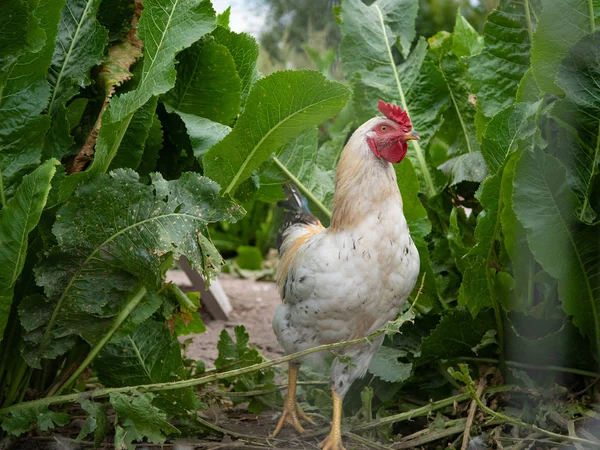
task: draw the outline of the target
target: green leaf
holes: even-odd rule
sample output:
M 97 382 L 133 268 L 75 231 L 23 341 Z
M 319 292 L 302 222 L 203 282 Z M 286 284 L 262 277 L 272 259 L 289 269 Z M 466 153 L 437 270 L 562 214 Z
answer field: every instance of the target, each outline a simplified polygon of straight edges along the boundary
M 236 258 L 236 262 L 238 266 L 242 269 L 251 270 L 260 270 L 262 267 L 262 255 L 260 251 L 257 247 L 249 246 L 241 246 L 236 249 L 238 254 Z
M 426 52 L 426 44 L 423 39 L 419 41 L 409 57 L 410 44 L 414 38 L 414 26 L 418 5 L 416 0 L 403 0 L 377 1 L 368 6 L 359 0 L 344 0 L 339 15 L 340 28 L 342 35 L 340 50 L 345 78 L 351 82 L 353 89 L 353 105 L 358 121 L 363 122 L 377 115 L 377 101 L 383 99 L 400 105 L 409 112 L 414 128 L 421 133 L 421 144 L 416 141 L 411 141 L 416 153 L 408 152 L 422 179 L 424 191 L 431 195 L 435 193 L 433 178 L 422 149 L 439 126 L 439 113 L 444 102 L 440 100 L 440 79 L 435 79 L 436 73 L 422 73 L 421 68 Z M 404 57 L 408 57 L 406 63 L 399 67 L 394 56 L 394 46 L 397 41 Z M 415 81 L 420 73 L 419 82 Z
M 482 140 L 481 152 L 491 174 L 496 174 L 501 168 L 511 153 L 515 152 L 518 148 L 520 141 L 531 138 L 537 129 L 533 118 L 539 106 L 539 103 L 518 103 L 504 109 L 496 114 L 489 122 Z
M 218 14 L 217 19 L 217 25 L 226 29 L 229 29 L 231 6 L 228 6 L 222 13 Z
M 180 346 L 177 338 L 172 335 L 164 324 L 148 320 L 137 327 L 131 335 L 107 344 L 99 353 L 94 364 L 95 369 L 102 384 L 108 387 L 117 387 L 159 383 L 180 380 L 184 378 L 184 369 Z M 166 411 L 180 412 L 184 409 L 192 409 L 195 405 L 195 395 L 191 388 L 187 388 L 159 393 L 152 403 Z
M 51 64 L 60 12 L 65 0 L 50 0 L 34 8 L 31 13 L 39 22 L 40 28 L 46 36 L 46 41 L 39 51 L 22 54 L 14 63 L 0 66 L 0 201 L 4 205 L 23 175 L 32 170 L 39 164 L 45 134 L 50 124 L 49 117 L 39 115 L 48 106 L 49 88 L 46 78 L 46 72 Z M 12 6 L 12 2 L 4 3 Z
M 531 66 L 538 85 L 542 91 L 558 95 L 562 94 L 561 88 L 556 85 L 556 78 L 559 67 L 568 51 L 584 36 L 594 31 L 595 27 L 595 9 L 600 10 L 598 6 L 594 8 L 592 0 L 565 0 L 558 2 L 551 0 L 543 0 L 543 10 L 534 35 L 531 52 Z
M 213 40 L 205 40 L 195 44 L 178 55 L 177 76 L 176 86 L 163 96 L 163 101 L 174 110 L 203 117 L 215 122 L 227 125 L 231 124 L 238 113 L 240 108 L 241 80 L 237 73 L 235 63 L 232 56 L 227 48 Z
M 395 383 L 400 383 L 407 380 L 410 376 L 412 372 L 412 364 L 399 361 L 399 358 L 406 357 L 406 352 L 390 347 L 382 346 L 373 357 L 368 368 L 369 372 L 385 381 Z
M 84 423 L 76 440 L 76 442 L 80 442 L 91 433 L 94 433 L 94 447 L 98 449 L 104 440 L 109 424 L 109 423 L 106 413 L 106 409 L 103 404 L 84 399 L 80 401 L 81 407 L 88 415 Z
M 457 42 L 456 37 L 443 32 L 441 32 L 429 39 L 431 48 L 430 57 L 441 74 L 447 94 L 443 96 L 449 104 L 443 113 L 443 126 L 449 130 L 445 130 L 448 160 L 438 168 L 450 176 L 450 184 L 454 185 L 464 181 L 472 181 L 479 182 L 483 180 L 486 174 L 485 165 L 479 152 L 479 144 L 477 140 L 474 119 L 476 110 L 473 101 L 472 89 L 468 77 L 466 59 L 457 57 L 453 52 L 454 43 Z M 461 28 L 459 24 L 462 16 L 457 16 L 457 27 Z
M 484 27 L 484 35 L 485 47 L 480 54 L 468 58 L 469 72 L 473 87 L 477 97 L 477 123 L 478 135 L 484 134 L 485 125 L 495 114 L 509 106 L 514 102 L 520 82 L 529 66 L 530 51 L 530 40 L 527 29 L 527 18 L 522 6 L 512 2 L 504 1 L 498 8 L 490 13 Z
M 172 337 L 165 325 L 150 320 L 143 323 L 129 336 L 125 337 L 117 342 L 109 343 L 102 349 L 95 361 L 95 369 L 102 384 L 108 387 L 130 386 L 173 381 L 183 374 L 183 365 L 178 341 Z
M 430 233 L 432 228 L 426 211 L 418 195 L 420 186 L 415 169 L 409 160 L 405 160 L 398 164 L 393 166 L 396 173 L 398 184 L 403 200 L 403 211 L 408 224 L 412 239 L 419 253 L 420 259 L 420 272 L 418 280 L 413 291 L 413 298 L 415 298 L 417 292 L 421 287 L 421 279 L 425 277 L 424 285 L 418 300 L 418 305 L 426 310 L 439 306 L 438 294 L 435 283 L 435 279 L 431 264 L 428 246 L 426 239 Z
M 175 67 L 175 55 L 215 28 L 215 14 L 209 0 L 190 0 L 185 2 L 171 0 L 166 7 L 161 0 L 147 0 L 144 4 L 144 8 L 139 22 L 138 35 L 144 42 L 144 57 L 137 78 L 136 89 L 113 98 L 103 116 L 92 165 L 84 172 L 71 175 L 61 184 L 61 200 L 65 201 L 72 193 L 78 184 L 95 176 L 106 172 L 120 145 L 135 112 L 154 96 L 166 93 L 175 85 L 176 74 Z
M 108 34 L 96 19 L 96 14 L 101 0 L 68 0 L 61 13 L 54 53 L 48 75 L 48 82 L 51 88 L 51 95 L 48 107 L 50 113 L 54 114 L 59 105 L 65 105 L 70 98 L 79 92 L 80 87 L 83 87 L 90 83 L 89 74 L 90 69 L 102 61 Z
M 223 186 L 225 194 L 233 194 L 239 185 L 277 149 L 306 129 L 323 121 L 342 109 L 349 96 L 348 89 L 339 83 L 327 81 L 321 74 L 311 71 L 294 71 L 292 72 L 277 72 L 256 82 L 249 96 L 244 110 L 231 133 L 209 150 L 204 157 L 205 174 Z
M 14 286 L 23 268 L 27 251 L 29 233 L 36 227 L 46 202 L 58 161 L 54 160 L 49 160 L 23 179 L 13 198 L 8 202 L 0 212 L 0 274 L 0 341 L 1 343 L 11 308 Z
M 514 179 L 513 206 L 516 214 L 526 231 L 529 245 L 533 254 L 544 270 L 559 281 L 559 295 L 566 313 L 573 316 L 573 322 L 591 342 L 594 355 L 599 359 L 600 349 L 600 277 L 598 277 L 598 268 L 600 264 L 600 242 L 597 238 L 600 231 L 600 226 L 586 226 L 579 223 L 575 215 L 580 202 L 568 186 L 566 170 L 556 159 L 539 149 L 524 152 L 517 164 Z
M 206 223 L 225 220 L 234 221 L 241 216 L 239 206 L 218 196 L 219 187 L 213 182 L 196 174 L 184 173 L 179 180 L 167 181 L 158 174 L 152 176 L 152 186 L 139 183 L 137 173 L 119 169 L 80 187 L 72 198 L 58 212 L 53 232 L 59 244 L 35 270 L 37 282 L 45 291 L 47 298 L 38 305 L 38 312 L 30 305 L 19 308 L 22 322 L 27 331 L 25 356 L 29 364 L 37 366 L 42 358 L 51 358 L 61 354 L 71 346 L 77 334 L 93 344 L 105 334 L 108 325 L 142 284 L 150 293 L 159 289 L 170 258 L 185 255 L 195 268 L 212 277 L 221 265 L 220 255 L 204 235 Z M 40 316 L 33 325 L 29 324 L 33 315 Z
M 152 116 L 152 121 L 148 133 L 148 137 L 145 143 L 143 156 L 137 170 L 141 177 L 145 177 L 155 170 L 160 151 L 163 145 L 163 133 L 161 121 L 156 113 Z
M 215 13 L 209 0 L 191 0 L 184 2 L 173 0 L 166 2 L 159 0 L 146 0 L 144 4 L 144 8 L 139 23 L 138 34 L 144 43 L 144 56 L 136 90 L 121 95 L 111 101 L 111 121 L 115 122 L 124 119 L 147 102 L 152 96 L 167 93 L 175 84 L 176 75 L 175 66 L 175 55 L 192 44 L 202 36 L 212 31 L 216 25 Z
M 29 49 L 30 45 L 27 39 L 24 39 L 23 33 L 23 29 L 28 27 L 30 21 L 33 21 L 33 16 L 30 15 L 30 11 L 29 4 L 22 0 L 17 0 L 13 2 L 3 2 L 0 6 L 0 28 L 2 31 L 1 39 L 2 45 L 0 48 L 0 65 L 3 67 L 10 64 L 14 64 L 16 58 L 24 53 Z
M 507 161 L 502 174 L 502 199 L 503 207 L 500 217 L 505 248 L 512 262 L 512 272 L 515 282 L 515 293 L 509 304 L 504 304 L 505 309 L 512 311 L 518 310 L 527 311 L 534 305 L 534 278 L 536 274 L 536 263 L 528 244 L 525 230 L 517 218 L 513 206 L 514 178 L 515 166 L 520 154 L 513 154 Z
M 484 40 L 470 24 L 461 13 L 459 8 L 457 12 L 456 20 L 452 36 L 452 52 L 458 57 L 471 56 L 481 52 L 484 48 Z
M 334 191 L 335 169 L 337 158 L 333 158 L 324 164 L 320 163 L 319 157 L 322 151 L 318 149 L 318 131 L 316 127 L 312 127 L 294 138 L 277 153 L 279 163 L 271 162 L 266 163 L 261 170 L 259 198 L 274 200 L 283 198 L 280 187 L 282 183 L 290 179 L 283 170 L 292 174 L 300 183 L 305 191 L 306 190 L 330 212 Z M 283 164 L 284 170 L 279 166 Z
M 110 394 L 110 402 L 116 414 L 115 423 L 115 448 L 119 450 L 134 450 L 136 446 L 132 442 L 138 442 L 145 439 L 149 442 L 155 444 L 163 444 L 166 439 L 166 435 L 179 433 L 179 430 L 173 426 L 167 421 L 166 414 L 151 403 L 155 395 L 148 393 L 141 393 L 134 391 L 131 395 L 116 393 Z
M 436 328 L 432 331 L 430 335 L 424 338 L 421 345 L 421 357 L 419 360 L 419 365 L 442 359 L 448 359 L 461 356 L 473 356 L 473 349 L 478 345 L 489 330 L 495 327 L 493 315 L 490 310 L 480 314 L 475 320 L 467 309 L 459 307 L 451 310 L 443 316 Z
M 189 137 L 193 152 L 195 157 L 201 160 L 209 149 L 219 142 L 230 133 L 231 129 L 230 127 L 193 114 L 187 114 L 176 110 L 172 110 L 167 106 L 167 111 L 177 113 L 184 123 Z
M 222 27 L 217 27 L 211 34 L 217 43 L 227 47 L 234 60 L 238 74 L 242 83 L 242 104 L 244 104 L 252 86 L 260 77 L 256 67 L 257 60 L 259 55 L 259 47 L 255 39 L 250 35 L 246 33 L 237 33 L 227 30 Z
M 110 169 L 123 168 L 129 168 L 137 170 L 142 160 L 148 140 L 150 129 L 154 121 L 155 114 L 157 103 L 157 97 L 153 97 L 148 102 L 135 112 L 124 135 L 115 158 L 111 162 Z
M 8 416 L 3 418 L 2 427 L 6 432 L 15 436 L 21 435 L 35 427 L 41 431 L 48 431 L 54 428 L 56 425 L 63 426 L 68 424 L 71 416 L 67 413 L 50 411 L 47 406 L 43 406 L 32 407 L 12 412 Z
M 557 84 L 566 93 L 566 100 L 558 103 L 553 110 L 553 115 L 558 118 L 565 127 L 558 151 L 558 156 L 567 168 L 570 185 L 582 203 L 579 219 L 591 223 L 600 211 L 594 211 L 591 205 L 594 180 L 600 172 L 600 53 L 598 49 L 600 45 L 600 30 L 593 34 L 585 37 L 570 50 L 558 71 Z

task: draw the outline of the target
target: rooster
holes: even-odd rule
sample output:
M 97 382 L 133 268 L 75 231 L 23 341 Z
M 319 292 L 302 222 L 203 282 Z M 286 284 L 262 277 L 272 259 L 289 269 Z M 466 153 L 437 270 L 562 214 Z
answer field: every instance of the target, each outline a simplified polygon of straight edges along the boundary
M 333 213 L 329 228 L 324 228 L 318 219 L 311 214 L 298 190 L 291 186 L 286 189 L 288 210 L 281 233 L 280 260 L 276 279 L 282 303 L 277 309 L 273 321 L 274 331 L 285 352 L 289 354 L 317 346 L 367 336 L 395 318 L 414 287 L 420 268 L 419 255 L 411 237 L 403 211 L 403 205 L 392 163 L 400 163 L 407 154 L 409 140 L 419 139 L 406 112 L 399 107 L 379 100 L 378 109 L 384 116 L 370 119 L 355 131 L 342 152 L 336 173 Z M 346 357 L 334 359 L 331 369 L 333 408 L 333 419 L 329 436 L 318 445 L 324 450 L 343 450 L 341 431 L 342 402 L 353 381 L 364 376 L 372 357 L 382 344 L 383 335 L 370 342 L 345 347 L 342 352 Z M 299 433 L 304 431 L 300 420 L 313 423 L 296 402 L 296 382 L 300 365 L 305 362 L 319 366 L 327 355 L 321 351 L 289 363 L 288 390 L 282 414 L 272 436 L 277 435 L 285 423 L 290 423 Z

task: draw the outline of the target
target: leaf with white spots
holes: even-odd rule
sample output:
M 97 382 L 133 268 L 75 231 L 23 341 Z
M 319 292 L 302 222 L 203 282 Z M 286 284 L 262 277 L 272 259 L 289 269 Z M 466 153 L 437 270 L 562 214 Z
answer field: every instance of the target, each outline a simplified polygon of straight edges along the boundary
M 119 169 L 81 186 L 59 211 L 53 229 L 58 244 L 35 269 L 37 284 L 45 290 L 46 298 L 29 298 L 20 305 L 21 321 L 26 330 L 24 355 L 30 365 L 39 366 L 41 358 L 53 358 L 67 351 L 79 336 L 92 344 L 105 334 L 108 326 L 135 292 L 142 286 L 151 292 L 159 289 L 170 260 L 184 254 L 192 264 L 208 276 L 214 274 L 221 263 L 218 253 L 208 238 L 203 235 L 207 223 L 222 221 L 236 221 L 242 208 L 218 196 L 219 186 L 206 178 L 190 173 L 183 174 L 179 180 L 165 181 L 160 174 L 153 175 L 151 186 L 139 183 L 137 174 L 129 170 Z

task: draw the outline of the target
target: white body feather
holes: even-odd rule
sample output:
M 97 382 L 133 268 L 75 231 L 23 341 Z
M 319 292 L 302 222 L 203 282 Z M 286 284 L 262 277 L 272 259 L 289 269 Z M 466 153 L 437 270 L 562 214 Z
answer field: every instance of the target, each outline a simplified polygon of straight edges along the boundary
M 392 164 L 375 157 L 366 142 L 365 135 L 376 119 L 372 119 L 356 131 L 344 150 L 338 169 L 334 215 L 331 228 L 318 230 L 300 224 L 287 228 L 281 250 L 284 261 L 287 252 L 294 252 L 284 268 L 286 273 L 279 277 L 279 287 L 283 302 L 278 308 L 272 324 L 278 339 L 287 354 L 316 346 L 364 336 L 382 327 L 386 322 L 395 318 L 414 287 L 419 271 L 419 256 L 411 237 L 403 211 L 395 173 Z M 343 352 L 352 357 L 352 365 L 335 360 L 332 370 L 332 379 L 337 393 L 343 397 L 353 380 L 364 375 L 372 357 L 382 343 L 381 337 L 371 344 L 363 344 L 345 348 Z M 303 360 L 317 365 L 327 355 L 313 354 Z M 335 214 L 346 214 L 336 222 Z

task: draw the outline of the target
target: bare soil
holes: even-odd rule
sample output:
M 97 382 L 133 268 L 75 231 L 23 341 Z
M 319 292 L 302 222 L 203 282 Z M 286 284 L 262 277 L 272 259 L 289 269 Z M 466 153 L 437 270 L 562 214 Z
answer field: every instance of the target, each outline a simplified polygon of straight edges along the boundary
M 224 274 L 219 277 L 220 283 L 228 296 L 233 307 L 233 311 L 229 320 L 214 320 L 204 313 L 203 315 L 207 331 L 199 335 L 187 336 L 192 340 L 186 351 L 188 358 L 196 360 L 200 359 L 204 361 L 207 367 L 213 367 L 218 354 L 217 345 L 222 330 L 226 329 L 232 334 L 233 328 L 237 325 L 244 325 L 250 337 L 250 341 L 266 358 L 271 359 L 282 357 L 283 353 L 272 330 L 271 321 L 275 311 L 280 302 L 275 283 L 271 282 L 246 280 Z

